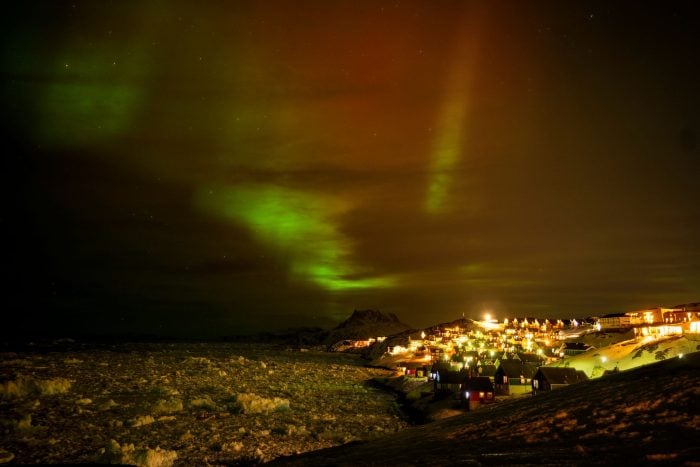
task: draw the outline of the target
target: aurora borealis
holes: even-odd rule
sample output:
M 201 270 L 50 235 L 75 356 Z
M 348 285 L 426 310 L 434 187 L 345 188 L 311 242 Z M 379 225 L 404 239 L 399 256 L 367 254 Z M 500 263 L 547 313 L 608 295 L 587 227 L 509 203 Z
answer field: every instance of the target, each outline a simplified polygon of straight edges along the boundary
M 691 3 L 637 4 L 633 2 L 327 2 L 315 1 L 203 2 L 72 2 L 15 3 L 3 16 L 2 50 L 5 213 L 1 219 L 6 251 L 6 309 L 14 311 L 17 332 L 100 332 L 209 336 L 339 322 L 355 308 L 376 308 L 395 313 L 417 327 L 489 310 L 496 316 L 582 316 L 696 301 L 700 297 L 699 108 L 699 17 Z
M 339 210 L 328 197 L 263 185 L 259 186 L 244 186 L 233 189 L 222 188 L 203 190 L 198 197 L 204 209 L 216 216 L 224 216 L 238 221 L 245 226 L 266 246 L 285 256 L 291 275 L 314 283 L 324 289 L 333 291 L 357 288 L 375 288 L 390 286 L 392 281 L 385 278 L 363 278 L 355 276 L 358 272 L 347 261 L 351 248 L 347 240 L 338 233 L 333 218 L 341 213 L 334 213 Z

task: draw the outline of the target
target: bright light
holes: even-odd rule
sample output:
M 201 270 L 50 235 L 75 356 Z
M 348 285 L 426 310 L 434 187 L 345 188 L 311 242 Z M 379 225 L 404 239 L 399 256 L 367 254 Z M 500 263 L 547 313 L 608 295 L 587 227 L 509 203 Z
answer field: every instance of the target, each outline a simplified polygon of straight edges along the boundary
M 602 363 L 605 363 L 607 361 L 607 357 L 603 356 L 601 358 Z
M 682 359 L 684 355 L 683 353 L 680 353 L 678 356 L 679 359 Z
M 484 316 L 484 320 L 488 322 L 491 321 L 491 315 L 488 313 L 487 312 Z

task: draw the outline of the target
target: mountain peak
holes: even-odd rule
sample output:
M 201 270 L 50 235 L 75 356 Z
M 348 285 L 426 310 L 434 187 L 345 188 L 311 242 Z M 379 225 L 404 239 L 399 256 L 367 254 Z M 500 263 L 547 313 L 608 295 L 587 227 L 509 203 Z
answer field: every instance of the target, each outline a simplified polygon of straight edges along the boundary
M 400 321 L 396 314 L 370 309 L 364 310 L 354 310 L 351 316 L 329 332 L 324 341 L 325 345 L 331 345 L 344 339 L 357 340 L 367 339 L 371 337 L 388 336 L 403 332 L 411 328 L 410 326 Z
M 397 316 L 393 313 L 383 312 L 379 310 L 367 309 L 365 310 L 354 310 L 351 316 L 336 327 L 339 328 L 362 326 L 373 324 L 392 324 L 401 323 Z

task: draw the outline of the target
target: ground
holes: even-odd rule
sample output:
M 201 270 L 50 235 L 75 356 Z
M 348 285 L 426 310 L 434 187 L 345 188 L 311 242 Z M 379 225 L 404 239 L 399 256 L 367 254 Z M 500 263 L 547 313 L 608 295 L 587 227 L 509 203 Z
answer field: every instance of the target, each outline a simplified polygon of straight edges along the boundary
M 151 466 L 172 465 L 227 465 L 262 462 L 281 456 L 334 446 L 356 440 L 364 440 L 399 431 L 407 426 L 392 395 L 367 384 L 369 378 L 388 375 L 388 371 L 362 367 L 363 362 L 356 356 L 318 352 L 303 352 L 250 345 L 178 344 L 135 344 L 54 350 L 7 352 L 0 353 L 0 461 L 13 457 L 16 463 L 82 463 L 87 462 L 126 463 Z
M 697 402 L 700 392 L 700 352 L 571 386 L 541 395 L 525 397 L 418 427 L 414 427 L 385 438 L 274 461 L 272 465 L 323 465 L 346 466 L 371 465 L 585 465 L 700 465 L 700 407 Z

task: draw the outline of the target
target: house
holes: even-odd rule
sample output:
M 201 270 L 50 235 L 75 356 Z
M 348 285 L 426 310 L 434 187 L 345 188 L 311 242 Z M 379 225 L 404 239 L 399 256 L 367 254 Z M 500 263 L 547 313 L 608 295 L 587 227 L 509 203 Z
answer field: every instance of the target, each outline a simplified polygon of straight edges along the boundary
M 422 362 L 404 361 L 397 363 L 396 371 L 397 375 L 402 375 L 414 377 L 423 377 L 427 376 L 424 366 L 426 365 Z
M 463 381 L 460 392 L 463 404 L 470 410 L 474 410 L 483 404 L 487 404 L 495 402 L 495 393 L 493 384 L 488 377 L 471 377 Z
M 530 392 L 531 388 L 531 380 L 537 370 L 537 366 L 528 363 L 524 363 L 519 360 L 502 360 L 494 376 L 496 393 L 503 395 L 521 394 Z
M 492 383 L 493 381 L 494 383 L 495 375 L 497 369 L 496 365 L 491 364 L 479 365 L 477 371 L 477 375 L 481 377 L 488 377 Z
M 559 348 L 558 353 L 561 356 L 572 356 L 580 354 L 595 348 L 583 342 L 566 342 Z
M 532 391 L 533 395 L 543 392 L 549 391 L 580 382 L 588 380 L 586 374 L 582 371 L 567 367 L 540 367 L 537 371 L 532 380 Z
M 541 365 L 543 360 L 541 356 L 535 353 L 519 352 L 515 354 L 514 358 L 519 360 L 524 363 L 528 363 L 537 366 Z
M 678 335 L 683 335 L 684 326 L 689 331 L 691 331 L 692 323 L 677 323 L 675 324 L 657 324 L 636 328 L 634 330 L 635 336 L 640 337 L 652 336 L 656 338 L 661 336 Z
M 453 393 L 458 395 L 461 388 L 462 383 L 466 380 L 468 376 L 466 372 L 462 370 L 455 370 L 448 365 L 442 363 L 434 365 L 431 369 L 431 374 L 435 375 L 434 380 L 434 389 L 435 395 L 443 395 Z
M 697 317 L 698 314 L 697 311 L 693 312 L 691 308 L 686 306 L 670 309 L 663 308 L 661 309 L 662 319 L 663 323 L 678 323 L 683 322 L 690 321 Z
M 634 325 L 643 324 L 643 315 L 639 312 L 627 312 L 625 313 L 617 313 L 604 315 L 599 319 L 599 323 L 602 330 L 615 329 L 620 329 L 633 327 Z

